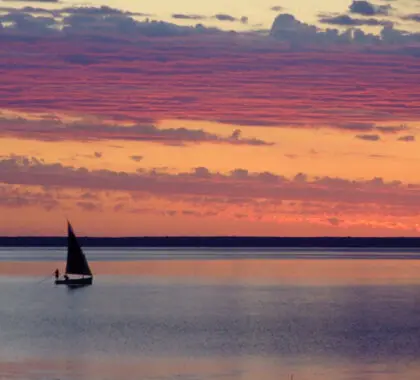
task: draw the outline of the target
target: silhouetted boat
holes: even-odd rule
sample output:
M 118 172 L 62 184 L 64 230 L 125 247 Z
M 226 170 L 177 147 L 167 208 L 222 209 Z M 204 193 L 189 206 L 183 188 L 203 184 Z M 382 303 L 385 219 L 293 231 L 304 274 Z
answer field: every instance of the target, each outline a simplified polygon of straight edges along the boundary
M 67 260 L 65 273 L 64 278 L 56 278 L 55 283 L 57 285 L 66 285 L 70 287 L 78 287 L 92 285 L 93 280 L 93 276 L 88 264 L 87 260 L 79 244 L 71 226 L 70 222 L 66 222 L 68 223 L 68 239 Z M 83 276 L 81 277 L 69 277 L 69 275 Z

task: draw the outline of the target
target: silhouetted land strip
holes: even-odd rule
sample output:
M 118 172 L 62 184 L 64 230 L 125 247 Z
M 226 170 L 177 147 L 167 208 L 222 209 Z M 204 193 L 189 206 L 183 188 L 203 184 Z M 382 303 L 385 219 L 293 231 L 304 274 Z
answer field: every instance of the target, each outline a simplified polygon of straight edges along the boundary
M 257 248 L 279 248 L 283 247 L 310 248 L 420 248 L 420 238 L 396 237 L 385 238 L 381 237 L 291 237 L 225 237 L 221 236 L 219 237 L 101 237 L 80 237 L 79 239 L 82 245 L 86 247 L 196 247 L 216 248 L 218 247 Z M 19 237 L 0 237 L 0 247 L 57 247 L 66 246 L 67 242 L 66 237 L 36 237 L 23 236 Z

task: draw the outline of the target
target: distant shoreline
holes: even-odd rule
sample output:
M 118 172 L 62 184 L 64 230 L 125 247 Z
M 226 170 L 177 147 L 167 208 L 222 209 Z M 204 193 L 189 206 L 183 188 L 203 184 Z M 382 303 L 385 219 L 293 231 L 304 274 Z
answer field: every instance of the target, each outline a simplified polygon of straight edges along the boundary
M 227 236 L 207 237 L 174 237 L 79 237 L 80 243 L 86 247 L 172 247 L 186 248 L 191 247 L 197 248 L 199 247 L 206 248 L 243 248 L 247 247 L 252 248 L 289 248 L 293 247 L 298 248 L 416 248 L 420 249 L 420 238 L 402 237 L 300 237 L 231 237 Z M 21 236 L 19 237 L 0 237 L 0 247 L 61 247 L 67 245 L 67 237 L 47 237 Z

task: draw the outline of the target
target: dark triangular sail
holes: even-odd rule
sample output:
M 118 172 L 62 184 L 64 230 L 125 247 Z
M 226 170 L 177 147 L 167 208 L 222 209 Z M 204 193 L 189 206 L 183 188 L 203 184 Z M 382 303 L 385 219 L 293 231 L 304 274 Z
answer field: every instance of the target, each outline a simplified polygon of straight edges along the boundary
M 66 273 L 69 274 L 83 275 L 92 276 L 92 273 L 90 269 L 85 256 L 81 248 L 73 231 L 72 227 L 68 221 L 68 248 L 66 269 Z

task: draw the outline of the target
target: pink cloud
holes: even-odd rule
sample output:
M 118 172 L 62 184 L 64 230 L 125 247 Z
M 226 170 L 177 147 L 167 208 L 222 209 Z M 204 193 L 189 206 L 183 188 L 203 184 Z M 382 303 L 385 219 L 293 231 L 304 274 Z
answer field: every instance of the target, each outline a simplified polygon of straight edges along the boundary
M 118 172 L 107 170 L 90 170 L 68 166 L 57 163 L 48 163 L 32 158 L 11 156 L 5 157 L 0 161 L 0 182 L 19 185 L 70 188 L 78 189 L 120 191 L 146 194 L 169 199 L 177 196 L 188 197 L 225 198 L 232 202 L 262 199 L 269 200 L 271 204 L 286 201 L 311 202 L 321 202 L 360 205 L 366 204 L 407 208 L 420 207 L 420 184 L 403 184 L 398 181 L 386 182 L 380 178 L 356 181 L 342 178 L 318 177 L 311 179 L 302 172 L 291 179 L 277 174 L 266 172 L 251 173 L 244 169 L 237 169 L 227 173 L 210 172 L 207 168 L 196 168 L 191 171 L 174 174 L 156 171 L 140 170 L 134 173 Z
M 362 35 L 360 31 L 353 36 L 332 31 L 321 31 L 314 27 L 300 22 L 290 15 L 280 15 L 273 25 L 270 37 L 253 34 L 230 33 L 199 27 L 184 27 L 166 23 L 143 23 L 135 21 L 125 15 L 113 15 L 89 21 L 71 19 L 63 32 L 44 30 L 32 44 L 25 43 L 28 33 L 25 29 L 1 32 L 5 42 L 0 49 L 0 55 L 7 58 L 1 66 L 0 107 L 31 112 L 62 112 L 102 116 L 116 120 L 128 120 L 135 121 L 173 119 L 206 120 L 239 125 L 307 127 L 329 125 L 339 129 L 344 125 L 418 121 L 420 110 L 418 99 L 420 63 L 416 51 L 420 38 L 417 34 L 407 34 L 385 27 L 380 36 Z M 294 33 L 284 33 L 291 28 Z

